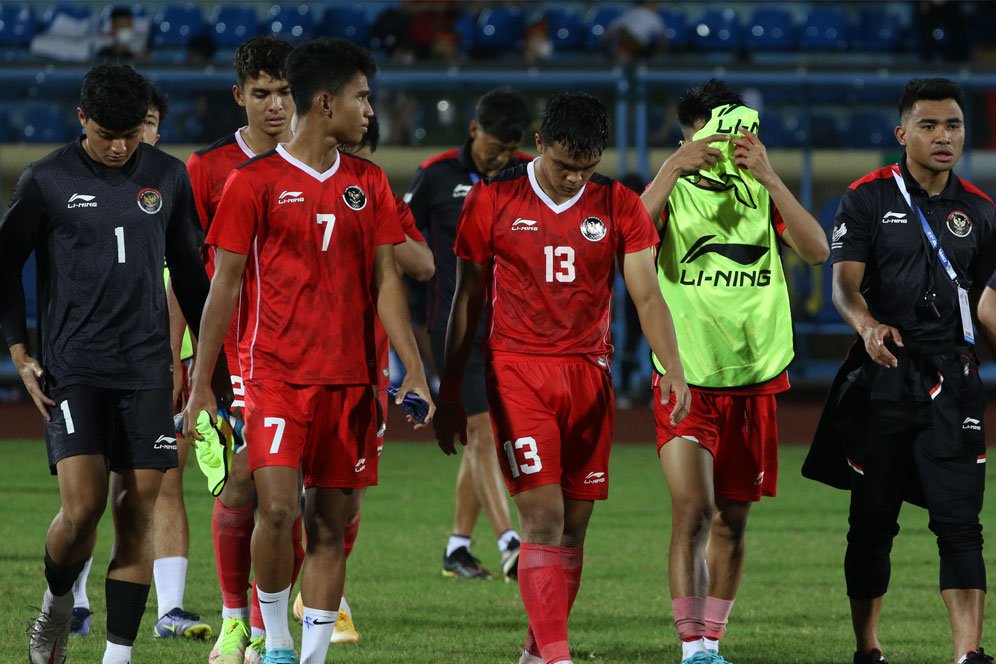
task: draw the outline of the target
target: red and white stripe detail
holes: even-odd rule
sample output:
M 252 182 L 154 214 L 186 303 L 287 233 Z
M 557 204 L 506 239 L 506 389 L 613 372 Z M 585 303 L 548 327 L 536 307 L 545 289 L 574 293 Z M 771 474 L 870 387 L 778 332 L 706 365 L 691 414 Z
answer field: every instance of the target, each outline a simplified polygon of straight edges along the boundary
M 983 455 L 978 455 L 976 462 L 978 464 L 985 464 L 986 462 L 986 454 L 981 454 Z
M 942 385 L 944 381 L 943 375 L 938 372 L 938 383 L 934 387 L 930 389 L 929 394 L 932 400 L 935 400 L 940 393 L 942 389 Z
M 865 474 L 863 468 L 855 463 L 849 458 L 847 458 L 847 462 L 851 469 L 857 473 L 863 476 Z

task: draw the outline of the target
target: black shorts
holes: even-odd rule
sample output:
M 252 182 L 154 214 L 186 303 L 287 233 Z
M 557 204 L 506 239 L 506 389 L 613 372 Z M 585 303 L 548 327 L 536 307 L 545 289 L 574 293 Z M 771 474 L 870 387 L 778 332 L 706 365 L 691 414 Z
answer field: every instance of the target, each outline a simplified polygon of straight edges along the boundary
M 52 420 L 45 423 L 46 444 L 51 473 L 56 475 L 56 465 L 61 459 L 86 454 L 99 454 L 108 458 L 111 470 L 175 468 L 178 463 L 176 438 L 172 414 L 172 390 L 168 388 L 144 390 L 125 390 L 100 388 L 87 385 L 72 385 L 55 391 L 50 395 L 57 405 L 49 409 Z
M 487 412 L 489 409 L 485 384 L 485 358 L 479 344 L 475 341 L 465 371 L 462 384 L 462 402 L 468 416 Z M 437 369 L 442 373 L 444 369 L 445 343 L 446 332 L 445 331 L 430 331 L 430 338 L 432 350 Z

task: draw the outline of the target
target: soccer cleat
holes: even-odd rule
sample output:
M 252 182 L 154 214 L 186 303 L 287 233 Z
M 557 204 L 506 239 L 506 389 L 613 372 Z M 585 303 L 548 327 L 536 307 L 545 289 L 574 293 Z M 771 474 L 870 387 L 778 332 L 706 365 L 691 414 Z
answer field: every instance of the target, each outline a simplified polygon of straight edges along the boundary
M 540 657 L 532 654 L 526 650 L 523 650 L 523 653 L 519 660 L 518 664 L 543 664 L 544 660 Z
M 161 639 L 182 638 L 188 639 L 205 640 L 213 636 L 213 629 L 206 623 L 201 621 L 198 614 L 185 611 L 176 607 L 159 619 L 153 628 L 153 637 Z
M 520 552 L 520 541 L 517 539 L 513 539 L 506 550 L 502 552 L 502 571 L 506 582 L 517 581 L 517 571 Z
M 456 577 L 472 579 L 491 579 L 491 574 L 482 565 L 479 559 L 473 556 L 465 545 L 456 549 L 447 557 L 444 552 L 442 575 L 449 577 Z
M 209 656 L 208 664 L 243 664 L 244 660 L 246 647 L 249 642 L 249 625 L 246 620 L 237 618 L 227 618 L 223 621 L 218 639 Z
M 92 613 L 89 608 L 81 607 L 74 607 L 71 621 L 70 636 L 79 637 L 87 636 L 90 632 Z
M 245 649 L 244 660 L 244 664 L 262 664 L 265 651 L 265 635 L 250 639 Z
M 855 653 L 853 659 L 853 664 L 888 664 L 880 650 L 873 650 L 869 653 L 863 654 Z
M 68 643 L 71 625 L 71 618 L 61 621 L 55 621 L 48 612 L 41 612 L 32 625 L 28 629 L 29 640 L 28 655 L 30 664 L 63 664 L 66 660 Z
M 292 607 L 292 615 L 295 621 L 299 623 L 303 623 L 303 611 L 304 609 L 302 593 L 299 591 L 296 596 L 295 600 Z
M 980 647 L 977 651 L 972 651 L 967 654 L 964 664 L 990 664 L 994 661 L 994 657 L 989 655 L 985 654 L 984 649 Z
M 733 664 L 717 652 L 709 651 L 709 653 L 712 658 L 710 661 L 711 664 Z
M 714 660 L 713 657 L 717 654 L 704 651 L 699 651 L 686 658 L 682 659 L 681 664 L 713 664 Z
M 360 639 L 360 635 L 354 624 L 350 615 L 343 608 L 338 611 L 337 619 L 331 636 L 330 643 L 334 644 L 338 643 L 345 644 L 357 643 Z
M 289 649 L 277 648 L 265 652 L 262 659 L 262 664 L 298 664 L 298 659 L 294 649 Z

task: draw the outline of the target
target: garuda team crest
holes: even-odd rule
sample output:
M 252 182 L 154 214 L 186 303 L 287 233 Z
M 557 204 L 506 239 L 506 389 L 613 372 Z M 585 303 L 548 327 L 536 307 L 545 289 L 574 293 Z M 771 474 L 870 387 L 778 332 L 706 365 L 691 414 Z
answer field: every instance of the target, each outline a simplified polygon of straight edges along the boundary
M 604 222 L 596 216 L 588 216 L 581 223 L 580 229 L 583 236 L 588 240 L 594 242 L 601 240 L 606 234 L 606 227 Z
M 351 185 L 346 187 L 343 193 L 343 200 L 351 209 L 359 211 L 366 207 L 367 202 L 367 198 L 363 190 L 357 185 Z
M 953 211 L 948 216 L 946 220 L 946 225 L 949 231 L 954 235 L 958 237 L 966 237 L 971 233 L 973 225 L 971 220 L 965 212 L 957 211 Z
M 156 213 L 162 208 L 162 195 L 157 189 L 151 188 L 144 188 L 137 194 L 137 202 L 140 209 L 144 212 L 151 215 Z

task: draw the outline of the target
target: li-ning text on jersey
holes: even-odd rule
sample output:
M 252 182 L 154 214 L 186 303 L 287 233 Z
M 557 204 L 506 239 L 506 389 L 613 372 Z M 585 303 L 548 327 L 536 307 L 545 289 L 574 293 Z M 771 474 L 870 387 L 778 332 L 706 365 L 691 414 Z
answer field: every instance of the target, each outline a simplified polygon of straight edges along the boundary
M 371 384 L 377 382 L 371 285 L 376 247 L 385 244 L 398 244 L 404 240 L 393 195 L 382 170 L 365 160 L 342 154 L 326 172 L 318 173 L 280 147 L 240 166 L 229 177 L 208 236 L 208 243 L 229 251 L 249 255 L 240 306 L 245 313 L 245 327 L 238 342 L 244 379 L 264 378 L 299 384 Z
M 486 345 L 490 350 L 543 355 L 603 355 L 611 352 L 609 328 L 609 307 L 616 255 L 636 252 L 657 245 L 657 234 L 638 196 L 619 183 L 596 173 L 575 197 L 557 206 L 535 181 L 534 162 L 501 173 L 490 182 L 475 184 L 464 206 L 458 226 L 455 249 L 457 257 L 490 266 L 488 301 L 491 313 Z

